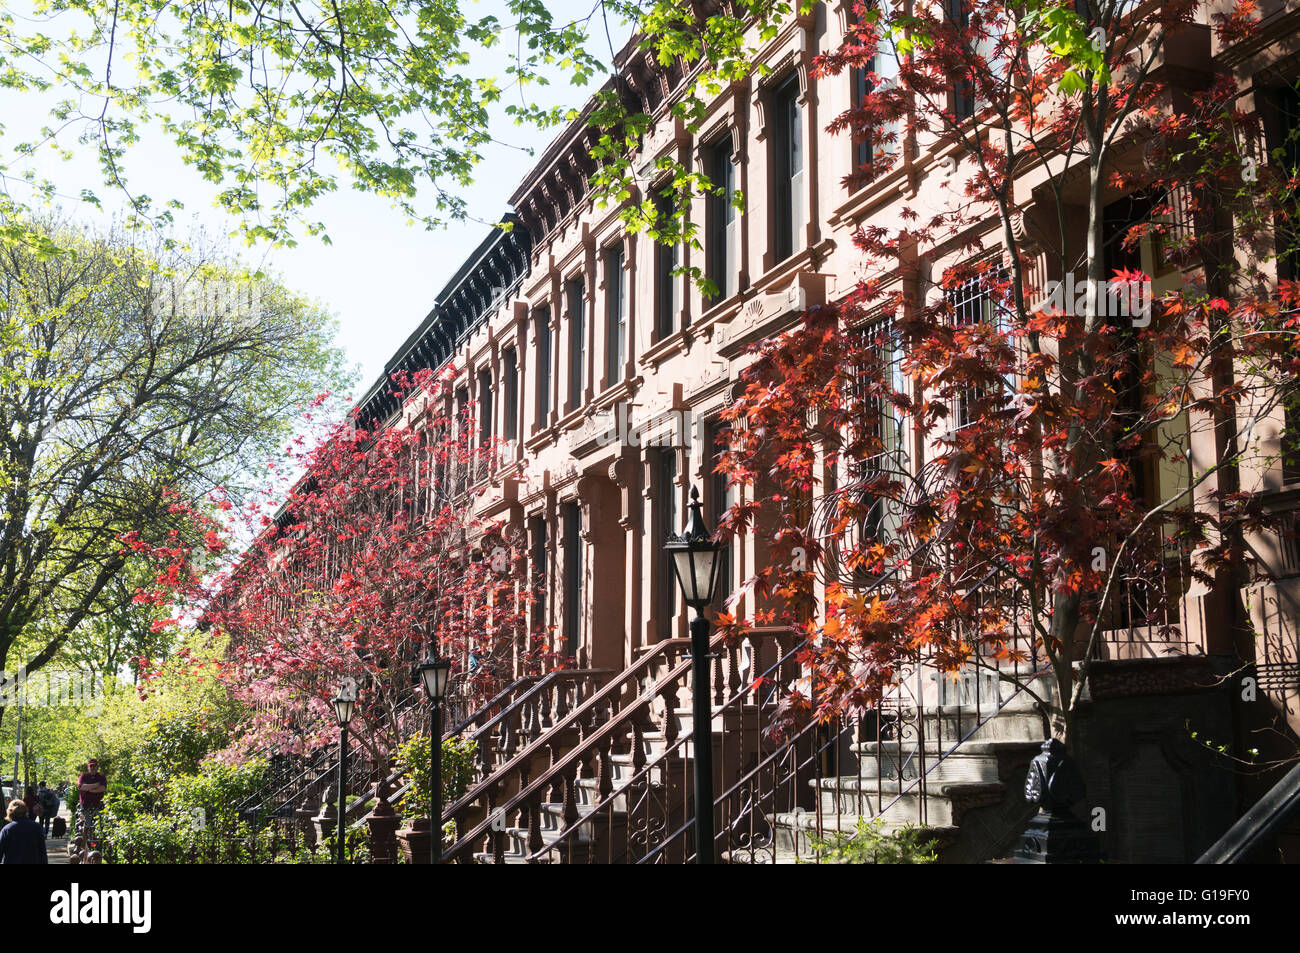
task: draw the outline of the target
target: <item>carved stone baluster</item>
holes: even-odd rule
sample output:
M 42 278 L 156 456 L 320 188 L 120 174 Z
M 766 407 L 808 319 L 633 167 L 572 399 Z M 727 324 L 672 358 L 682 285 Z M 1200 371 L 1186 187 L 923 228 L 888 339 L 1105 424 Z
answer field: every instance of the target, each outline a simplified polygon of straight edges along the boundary
M 579 764 L 577 760 L 567 765 L 563 773 L 563 821 L 565 828 L 578 821 L 579 815 L 577 807 L 577 785 Z
M 491 772 L 494 766 L 494 760 L 498 745 L 492 732 L 487 732 L 480 736 L 477 753 L 479 762 L 483 777 L 487 777 Z
M 489 823 L 487 838 L 488 844 L 488 849 L 494 864 L 504 864 L 504 858 L 505 824 L 493 823 L 497 808 L 497 801 L 495 789 L 487 794 L 487 816 Z
M 543 730 L 550 727 L 554 724 L 553 716 L 553 706 L 556 687 L 554 683 L 545 690 L 542 694 L 542 696 L 539 700 L 540 708 L 539 729 Z
M 530 855 L 535 854 L 543 848 L 544 844 L 541 825 L 541 800 L 539 795 L 534 794 L 526 800 L 528 818 L 527 825 L 527 848 Z
M 634 775 L 640 772 L 647 762 L 646 747 L 643 728 L 640 719 L 632 721 L 630 734 L 631 756 L 631 767 Z
M 734 647 L 727 650 L 729 657 L 729 669 L 727 685 L 724 700 L 734 698 L 739 692 L 742 685 L 741 664 L 748 642 L 738 642 Z
M 563 788 L 561 829 L 565 830 L 578 822 L 580 815 L 577 805 L 579 764 L 575 761 L 566 767 L 563 773 Z M 579 835 L 581 831 L 575 830 L 567 837 L 561 846 L 563 851 L 557 851 L 558 859 L 572 863 L 583 858 L 574 856 L 574 848 L 580 848 Z
M 661 697 L 664 706 L 663 717 L 663 733 L 666 747 L 670 748 L 676 741 L 679 735 L 676 714 L 678 685 L 674 682 L 667 685 L 661 692 Z
M 607 740 L 599 746 L 596 762 L 597 777 L 596 796 L 596 806 L 603 806 L 613 791 L 613 765 L 612 760 L 613 748 L 612 739 L 607 735 Z
M 553 803 L 562 801 L 563 795 L 563 778 L 556 773 L 546 794 L 547 800 Z M 549 752 L 549 767 L 553 768 L 556 764 L 567 752 L 567 746 L 558 747 L 554 739 L 548 746 Z M 581 737 L 576 743 L 581 746 Z

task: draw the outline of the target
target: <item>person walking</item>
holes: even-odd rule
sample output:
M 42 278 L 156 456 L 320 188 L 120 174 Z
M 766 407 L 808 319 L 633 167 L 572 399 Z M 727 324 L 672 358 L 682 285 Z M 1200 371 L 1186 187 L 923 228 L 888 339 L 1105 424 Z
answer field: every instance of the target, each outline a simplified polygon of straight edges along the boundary
M 44 835 L 38 825 L 28 818 L 28 812 L 25 803 L 15 799 L 8 805 L 7 816 L 9 821 L 0 832 L 0 864 L 48 864 Z
M 88 848 L 94 837 L 96 822 L 103 808 L 104 796 L 107 790 L 107 780 L 105 775 L 100 772 L 97 759 L 88 759 L 86 771 L 80 775 L 78 782 L 79 811 L 81 823 L 80 833 L 86 838 Z
M 40 812 L 40 808 L 35 787 L 29 785 L 26 786 L 22 800 L 27 808 L 27 819 L 39 825 L 38 816 Z
M 60 801 L 58 794 L 46 785 L 45 781 L 40 781 L 37 791 L 37 801 L 41 808 L 41 812 L 39 822 L 44 834 L 49 837 L 50 826 L 54 818 L 58 813 Z

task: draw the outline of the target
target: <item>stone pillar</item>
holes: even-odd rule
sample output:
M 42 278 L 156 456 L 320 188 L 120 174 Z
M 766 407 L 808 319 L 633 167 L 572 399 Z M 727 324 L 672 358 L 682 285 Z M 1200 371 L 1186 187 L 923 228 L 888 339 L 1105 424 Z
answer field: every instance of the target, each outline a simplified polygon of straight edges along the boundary
M 372 863 L 379 864 L 395 864 L 397 860 L 397 842 L 396 833 L 401 823 L 401 817 L 397 815 L 390 803 L 391 793 L 387 778 L 380 780 L 377 792 L 377 805 L 365 819 L 369 832 Z
M 336 804 L 338 795 L 336 784 L 332 784 L 326 790 L 324 801 L 319 813 L 312 818 L 312 825 L 314 829 L 315 838 L 318 845 L 324 844 L 327 839 L 332 836 L 338 824 L 338 817 Z
M 312 791 L 303 796 L 301 804 L 294 812 L 295 822 L 302 833 L 304 846 L 310 851 L 314 851 L 318 843 L 316 835 L 316 830 L 313 822 L 315 814 L 320 808 L 320 803 Z

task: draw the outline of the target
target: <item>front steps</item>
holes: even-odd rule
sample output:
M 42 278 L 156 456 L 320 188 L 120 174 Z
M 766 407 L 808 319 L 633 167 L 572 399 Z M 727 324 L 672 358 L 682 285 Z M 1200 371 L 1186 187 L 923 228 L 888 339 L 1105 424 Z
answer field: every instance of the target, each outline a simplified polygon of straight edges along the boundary
M 766 813 L 767 832 L 755 849 L 728 851 L 723 861 L 734 863 L 816 863 L 815 839 L 838 833 L 852 836 L 861 820 L 882 819 L 885 833 L 911 826 L 931 834 L 941 863 L 977 863 L 1009 854 L 1033 811 L 1023 800 L 1024 777 L 1029 763 L 1041 749 L 1045 726 L 1031 695 L 1013 694 L 997 712 L 935 706 L 919 714 L 913 709 L 885 713 L 883 724 L 904 738 L 852 743 L 843 759 L 853 772 L 808 779 L 809 805 Z M 1047 697 L 1049 686 L 1041 678 L 1030 684 L 1039 695 Z M 916 743 L 917 731 L 924 732 L 925 744 Z

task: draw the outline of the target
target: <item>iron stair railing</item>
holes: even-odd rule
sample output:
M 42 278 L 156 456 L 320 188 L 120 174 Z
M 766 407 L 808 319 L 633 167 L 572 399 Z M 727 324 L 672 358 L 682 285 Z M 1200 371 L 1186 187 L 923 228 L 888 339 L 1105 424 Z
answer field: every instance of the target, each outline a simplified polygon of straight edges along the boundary
M 1233 864 L 1245 862 L 1254 850 L 1294 811 L 1300 808 L 1300 764 L 1297 764 L 1285 775 L 1230 828 L 1218 841 L 1196 860 L 1196 864 Z

